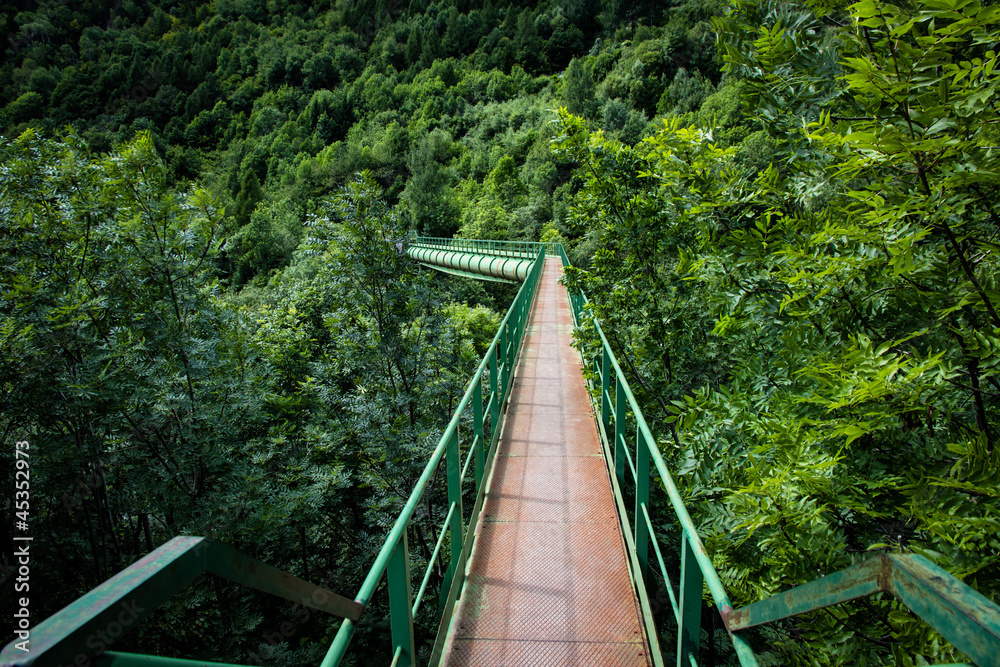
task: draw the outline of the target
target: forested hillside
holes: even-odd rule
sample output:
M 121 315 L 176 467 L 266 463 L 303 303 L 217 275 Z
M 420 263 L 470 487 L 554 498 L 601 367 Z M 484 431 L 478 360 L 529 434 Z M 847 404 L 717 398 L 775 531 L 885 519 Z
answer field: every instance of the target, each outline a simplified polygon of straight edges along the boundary
M 904 5 L 756 0 L 472 2 L 145 1 L 17 0 L 0 7 L 5 56 L 0 71 L 0 426 L 4 442 L 31 441 L 34 548 L 33 613 L 43 618 L 177 534 L 213 535 L 264 561 L 348 595 L 356 590 L 513 295 L 511 288 L 429 274 L 384 243 L 410 234 L 562 241 L 576 266 L 567 281 L 586 290 L 660 439 L 733 600 L 740 605 L 845 567 L 870 551 L 920 552 L 994 600 L 1000 593 L 1000 417 L 998 249 L 998 7 L 971 0 L 920 0 Z M 123 640 L 121 649 L 235 662 L 319 664 L 335 621 L 308 614 L 290 637 L 275 633 L 292 607 L 213 579 L 189 589 Z M 775 664 L 928 664 L 962 660 L 936 633 L 891 600 L 870 599 L 773 625 L 753 637 Z M 357 656 L 388 631 L 377 603 L 359 634 Z M 415 558 L 428 558 L 437 535 L 421 534 L 438 516 L 418 519 Z M 729 660 L 720 630 L 719 664 Z
M 656 3 L 543 2 L 539 4 L 204 2 L 117 4 L 67 1 L 4 3 L 0 11 L 7 40 L 0 75 L 0 211 L 0 345 L 0 428 L 6 441 L 32 442 L 32 528 L 35 534 L 32 612 L 40 620 L 177 534 L 211 535 L 277 567 L 353 596 L 493 334 L 513 290 L 421 272 L 382 241 L 414 231 L 434 235 L 524 239 L 581 237 L 566 225 L 575 188 L 574 163 L 552 154 L 554 109 L 563 104 L 631 145 L 640 139 L 654 115 L 678 105 L 695 109 L 718 80 L 710 4 L 693 3 L 669 10 Z M 335 620 L 309 615 L 289 638 L 277 632 L 292 608 L 238 587 L 212 580 L 189 589 L 123 641 L 121 649 L 238 662 L 319 663 Z M 387 631 L 376 605 L 356 640 L 358 654 Z M 414 552 L 426 560 L 435 541 L 433 515 L 419 521 Z M 582 263 L 590 253 L 584 240 L 574 253 Z
M 0 125 L 11 139 L 27 127 L 58 131 L 71 125 L 92 150 L 104 151 L 142 131 L 150 131 L 171 183 L 198 182 L 226 207 L 226 270 L 237 285 L 288 262 L 302 235 L 302 221 L 318 208 L 316 200 L 367 168 L 410 226 L 430 235 L 450 235 L 459 230 L 478 237 L 537 238 L 544 224 L 563 218 L 569 195 L 567 166 L 554 160 L 548 148 L 550 111 L 561 103 L 635 142 L 653 115 L 677 105 L 696 107 L 718 77 L 713 35 L 705 19 L 714 11 L 711 3 L 691 2 L 680 12 L 666 12 L 656 3 L 547 2 L 536 5 L 402 2 L 354 3 L 225 2 L 164 4 L 126 2 L 109 12 L 102 3 L 65 0 L 2 9 L 8 35 L 7 60 L 0 73 L 4 105 Z

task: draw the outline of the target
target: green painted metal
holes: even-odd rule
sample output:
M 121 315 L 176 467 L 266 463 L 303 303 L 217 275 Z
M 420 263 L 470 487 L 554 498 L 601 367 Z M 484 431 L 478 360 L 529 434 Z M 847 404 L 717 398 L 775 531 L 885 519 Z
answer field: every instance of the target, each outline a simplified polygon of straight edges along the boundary
M 885 583 L 887 570 L 892 564 L 881 558 L 873 558 L 845 570 L 834 573 L 749 605 L 738 610 L 723 610 L 723 618 L 729 630 L 739 630 L 767 623 L 886 590 Z
M 936 629 L 955 646 L 982 665 L 990 664 L 1000 653 L 1000 615 L 995 604 L 923 557 L 915 554 L 883 554 L 817 580 L 799 586 L 743 608 L 724 613 L 723 617 L 729 629 L 740 629 L 771 622 L 846 601 L 880 592 L 889 592 Z
M 982 666 L 1000 661 L 1000 607 L 925 558 L 914 554 L 893 554 L 886 557 L 894 563 L 888 583 L 890 592 L 912 611 L 925 620 L 956 647 Z
M 226 545 L 203 537 L 180 536 L 173 539 L 31 629 L 31 651 L 26 654 L 11 643 L 0 654 L 0 663 L 17 666 L 67 664 L 90 658 L 106 650 L 119 638 L 201 573 L 208 572 L 283 598 L 345 618 L 361 619 L 363 608 L 360 604 L 248 557 Z
M 424 263 L 424 265 L 446 274 L 483 281 L 511 284 L 515 284 L 521 281 L 517 280 L 495 277 L 471 271 L 466 271 L 428 263 Z
M 411 615 L 415 617 L 417 614 L 432 573 L 434 569 L 430 566 L 424 569 L 426 570 L 417 595 L 413 603 L 411 611 Z M 447 531 L 440 531 L 433 551 L 429 561 L 429 565 L 437 562 L 438 555 L 445 538 L 447 535 Z M 456 505 L 452 503 L 444 521 L 443 525 L 450 525 L 452 516 L 456 509 Z
M 406 249 L 407 254 L 419 263 L 450 273 L 470 277 L 506 282 L 520 282 L 526 278 L 535 260 L 517 256 L 503 256 L 442 249 L 422 246 L 418 243 L 410 243 Z
M 650 524 L 647 507 L 649 502 L 650 470 L 650 458 L 647 451 L 640 447 L 636 453 L 635 493 L 634 523 L 635 546 L 643 581 L 649 581 L 649 549 L 650 535 L 653 531 L 649 529 Z M 638 442 L 638 437 L 633 441 Z
M 475 459 L 475 484 L 477 489 L 481 486 L 484 472 L 484 457 L 483 444 L 485 440 L 484 425 L 484 416 L 482 392 L 482 381 L 474 383 L 473 410 L 474 438 L 473 448 Z
M 628 454 L 624 438 L 624 430 L 626 426 L 626 421 L 624 417 L 626 411 L 624 390 L 620 379 L 616 378 L 614 384 L 615 407 L 614 412 L 614 440 L 615 472 L 619 485 L 623 487 L 625 482 L 625 471 Z M 632 470 L 634 477 L 636 471 Z
M 388 589 L 390 609 L 406 608 L 407 614 L 390 614 L 390 623 L 393 648 L 399 655 L 399 664 L 406 664 L 415 667 L 416 661 L 412 608 L 410 566 L 406 532 L 404 531 L 391 552 L 387 566 Z
M 680 605 L 680 614 L 678 628 L 677 666 L 681 667 L 693 657 L 692 663 L 697 664 L 700 645 L 702 598 L 704 583 L 704 577 L 696 562 L 695 554 L 686 535 L 682 535 Z
M 463 474 L 459 444 L 459 430 L 457 426 L 448 442 L 446 470 L 449 503 L 458 509 L 453 513 L 448 527 L 451 537 L 451 554 L 450 563 L 443 580 L 441 595 L 441 609 L 443 610 L 456 570 L 461 559 L 464 536 L 464 528 L 462 520 L 462 480 Z
M 541 250 L 545 250 L 547 255 L 553 255 L 562 257 L 565 253 L 560 243 L 549 243 L 501 240 L 490 240 L 413 236 L 409 245 L 435 249 L 507 257 L 518 257 L 533 260 Z

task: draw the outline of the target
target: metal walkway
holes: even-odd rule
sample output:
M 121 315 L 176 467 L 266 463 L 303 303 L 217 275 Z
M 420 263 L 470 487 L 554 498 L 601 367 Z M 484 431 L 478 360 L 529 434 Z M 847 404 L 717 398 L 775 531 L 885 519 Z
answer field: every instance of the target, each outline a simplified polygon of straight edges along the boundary
M 571 347 L 572 316 L 565 288 L 557 283 L 563 267 L 559 258 L 548 258 L 545 265 L 514 380 L 508 414 L 478 530 L 467 578 L 442 661 L 448 666 L 649 665 L 639 606 L 629 575 L 623 539 L 592 408 L 583 379 L 579 354 Z

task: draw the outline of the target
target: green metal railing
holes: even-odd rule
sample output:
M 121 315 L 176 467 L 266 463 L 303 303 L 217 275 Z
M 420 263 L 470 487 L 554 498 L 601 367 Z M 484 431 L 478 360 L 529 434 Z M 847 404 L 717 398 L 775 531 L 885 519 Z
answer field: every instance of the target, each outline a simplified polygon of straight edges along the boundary
M 698 665 L 703 592 L 706 586 L 733 644 L 741 666 L 750 667 L 759 664 L 743 630 L 879 592 L 890 593 L 982 667 L 1000 664 L 1000 607 L 920 555 L 884 554 L 739 609 L 734 609 L 647 424 L 599 322 L 592 316 L 586 296 L 580 290 L 569 290 L 575 325 L 591 332 L 599 343 L 599 352 L 591 361 L 596 380 L 591 387 L 597 395 L 594 405 L 634 577 L 650 642 L 659 636 L 647 594 L 652 549 L 676 623 L 677 667 Z M 659 524 L 677 523 L 680 528 L 680 572 L 675 591 L 654 527 L 656 511 L 650 504 L 650 479 L 657 475 L 669 500 L 669 513 Z M 561 246 L 556 250 L 566 267 L 570 262 Z M 634 500 L 627 508 L 626 491 Z M 660 650 L 652 645 L 654 660 Z
M 468 528 L 476 526 L 484 499 L 484 480 L 488 479 L 505 416 L 505 407 L 544 261 L 545 247 L 537 246 L 534 263 L 476 372 L 407 502 L 387 537 L 355 600 L 364 606 L 369 603 L 383 576 L 388 578 L 389 606 L 392 648 L 392 665 L 416 665 L 416 652 L 414 644 L 414 622 L 446 534 L 450 535 L 450 562 L 441 587 L 443 612 L 429 663 L 436 664 L 439 660 L 458 595 L 464 582 L 466 564 L 474 539 L 474 532 Z M 415 600 L 411 599 L 412 585 L 406 532 L 418 504 L 442 460 L 445 464 L 448 483 L 448 511 L 432 556 L 429 560 Z M 357 624 L 346 618 L 322 663 L 322 667 L 336 667 L 345 655 Z M 476 500 L 467 518 L 462 506 L 462 485 L 471 467 L 474 472 Z M 463 415 L 471 408 L 473 436 L 466 440 L 464 464 L 460 425 Z M 488 382 L 489 394 L 484 405 L 483 382 Z
M 247 556 L 226 545 L 206 538 L 183 536 L 176 537 L 31 629 L 29 650 L 20 650 L 13 641 L 0 652 L 0 664 L 20 667 L 58 665 L 138 666 L 143 665 L 204 665 L 209 663 L 107 651 L 113 643 L 198 575 L 205 572 L 344 618 L 360 619 L 364 610 L 361 604 L 307 582 Z
M 505 257 L 512 257 L 534 259 L 543 247 L 548 255 L 558 255 L 562 246 L 558 243 L 550 243 L 498 240 L 484 240 L 417 236 L 413 238 L 410 244 L 422 247 Z

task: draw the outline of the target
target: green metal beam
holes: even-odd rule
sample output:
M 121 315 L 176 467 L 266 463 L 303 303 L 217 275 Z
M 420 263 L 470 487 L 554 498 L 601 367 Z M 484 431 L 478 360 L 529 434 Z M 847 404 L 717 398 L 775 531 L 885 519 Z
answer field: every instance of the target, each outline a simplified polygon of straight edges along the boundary
M 775 621 L 879 592 L 889 592 L 941 634 L 956 647 L 981 665 L 994 664 L 1000 653 L 1000 607 L 924 557 L 914 554 L 883 554 L 817 580 L 802 585 L 739 609 L 722 611 L 724 622 L 731 632 Z
M 173 539 L 31 629 L 30 651 L 26 653 L 10 643 L 0 652 L 0 663 L 12 666 L 71 664 L 102 654 L 118 639 L 202 572 L 209 572 L 275 595 L 345 618 L 360 619 L 364 608 L 357 603 L 246 556 L 221 543 L 201 537 L 180 536 Z
M 428 247 L 416 243 L 408 245 L 405 252 L 417 262 L 445 272 L 468 277 L 500 281 L 520 282 L 526 279 L 535 260 L 516 256 L 504 256 Z
M 887 557 L 893 564 L 888 583 L 889 591 L 954 645 L 980 665 L 998 664 L 1000 660 L 1000 607 L 946 571 L 921 556 L 913 554 L 892 554 Z
M 157 656 L 117 652 L 105 652 L 95 662 L 96 667 L 243 667 L 243 666 L 224 663 L 172 658 Z
M 885 590 L 886 573 L 892 564 L 881 558 L 875 558 L 807 583 L 739 609 L 722 609 L 722 617 L 728 630 L 732 632 L 771 622 L 876 593 Z
M 890 593 L 941 634 L 957 648 L 981 665 L 993 664 L 1000 653 L 1000 607 L 922 556 L 914 554 L 884 554 L 879 556 L 739 609 L 723 610 L 722 618 L 731 632 L 767 623 L 880 592 Z
M 364 605 L 317 586 L 243 554 L 222 542 L 208 541 L 206 571 L 232 581 L 339 617 L 359 621 L 364 612 Z

